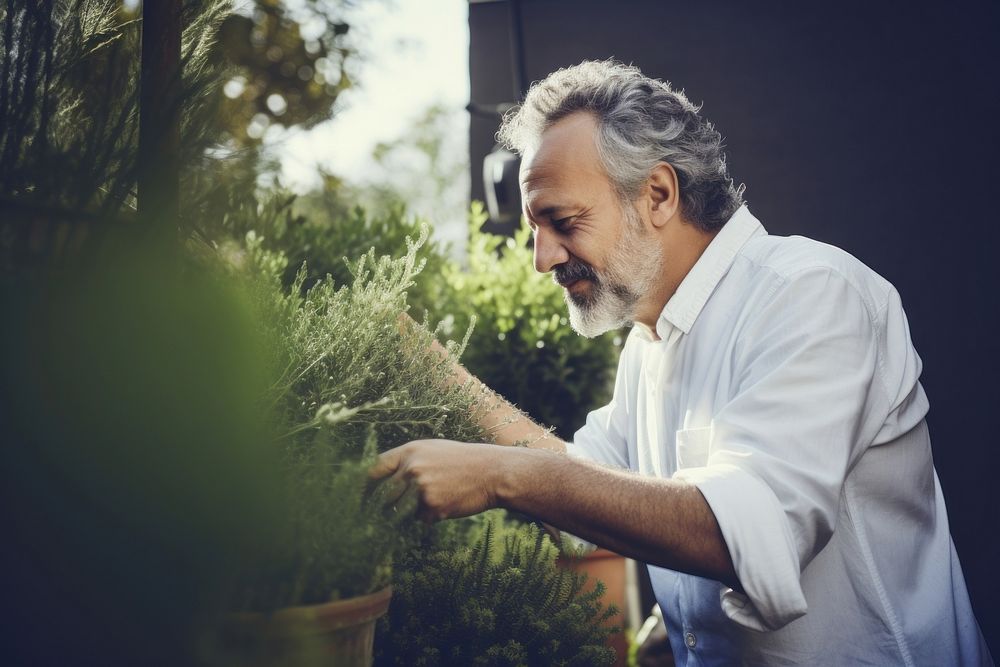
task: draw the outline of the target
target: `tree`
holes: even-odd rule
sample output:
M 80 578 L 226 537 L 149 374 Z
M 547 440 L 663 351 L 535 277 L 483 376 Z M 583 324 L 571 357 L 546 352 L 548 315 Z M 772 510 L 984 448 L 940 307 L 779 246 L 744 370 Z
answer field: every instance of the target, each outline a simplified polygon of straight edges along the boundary
M 343 18 L 349 2 L 312 0 L 296 3 L 293 11 L 283 0 L 256 0 L 250 13 L 232 13 L 222 24 L 219 35 L 219 46 L 224 56 L 234 67 L 234 73 L 226 85 L 220 120 L 236 146 L 252 145 L 259 142 L 269 124 L 309 127 L 330 117 L 333 105 L 340 93 L 354 85 L 349 70 L 358 51 L 349 42 L 349 25 Z

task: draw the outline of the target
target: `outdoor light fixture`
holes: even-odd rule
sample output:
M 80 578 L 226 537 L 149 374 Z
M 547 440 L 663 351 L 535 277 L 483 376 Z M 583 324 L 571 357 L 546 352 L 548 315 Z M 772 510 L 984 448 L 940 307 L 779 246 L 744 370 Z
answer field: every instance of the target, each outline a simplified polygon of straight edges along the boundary
M 521 209 L 518 177 L 520 162 L 519 156 L 497 145 L 484 159 L 483 172 L 486 203 L 491 220 L 499 224 L 515 223 L 520 219 Z

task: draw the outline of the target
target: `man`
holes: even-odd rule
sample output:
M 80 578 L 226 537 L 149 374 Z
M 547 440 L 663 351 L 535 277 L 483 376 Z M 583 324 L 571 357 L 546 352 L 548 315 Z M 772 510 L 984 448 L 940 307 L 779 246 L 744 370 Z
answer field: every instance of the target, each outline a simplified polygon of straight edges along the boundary
M 589 337 L 628 323 L 634 325 L 620 358 L 613 400 L 592 414 L 570 444 L 525 421 L 497 428 L 499 444 L 530 440 L 530 448 L 419 440 L 383 454 L 371 475 L 417 491 L 422 515 L 429 520 L 469 515 L 494 507 L 509 507 L 647 564 L 678 664 L 980 665 L 992 663 L 968 599 L 932 460 L 925 415 L 929 405 L 918 380 L 921 363 L 913 348 L 899 297 L 891 285 L 844 251 L 807 239 L 770 236 L 748 210 L 728 174 L 719 134 L 679 91 L 614 62 L 585 62 L 535 83 L 522 106 L 505 120 L 499 137 L 522 155 L 521 184 L 525 214 L 535 234 L 535 267 L 564 286 L 573 328 Z

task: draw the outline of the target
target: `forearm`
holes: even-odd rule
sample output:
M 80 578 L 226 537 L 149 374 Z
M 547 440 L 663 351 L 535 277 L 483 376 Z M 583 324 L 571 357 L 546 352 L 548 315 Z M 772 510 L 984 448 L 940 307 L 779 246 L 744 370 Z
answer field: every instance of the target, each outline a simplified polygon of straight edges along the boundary
M 509 445 L 522 444 L 535 449 L 546 449 L 561 452 L 566 452 L 566 444 L 547 429 L 537 424 L 524 413 L 501 396 L 495 393 L 455 361 L 452 377 L 454 381 L 468 387 L 479 402 L 477 413 L 480 426 L 491 435 L 491 440 L 497 445 Z
M 611 469 L 551 452 L 522 451 L 511 457 L 499 474 L 496 497 L 497 505 L 529 514 L 558 528 L 642 562 L 717 580 L 741 591 L 729 552 L 711 508 L 695 486 L 681 481 L 641 476 L 627 471 Z
M 566 444 L 547 429 L 537 424 L 522 411 L 487 386 L 463 366 L 441 345 L 436 340 L 431 343 L 432 349 L 447 360 L 451 365 L 451 372 L 446 380 L 446 384 L 464 386 L 476 399 L 476 404 L 473 409 L 479 424 L 490 437 L 492 443 L 500 445 L 515 445 L 522 444 L 531 448 L 546 449 L 562 452 L 566 452 Z M 400 315 L 400 325 L 406 327 L 415 326 L 407 315 Z

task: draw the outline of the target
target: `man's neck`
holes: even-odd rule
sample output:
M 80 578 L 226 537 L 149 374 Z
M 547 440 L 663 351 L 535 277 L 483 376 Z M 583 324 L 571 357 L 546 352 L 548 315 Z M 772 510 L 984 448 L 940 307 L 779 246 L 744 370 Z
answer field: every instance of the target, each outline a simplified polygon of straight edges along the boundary
M 676 292 L 682 282 L 701 257 L 719 231 L 707 232 L 689 223 L 683 223 L 670 230 L 665 230 L 661 240 L 663 246 L 662 261 L 662 278 L 640 303 L 634 323 L 646 329 L 654 341 L 660 339 L 656 331 L 656 324 L 666 305 Z

